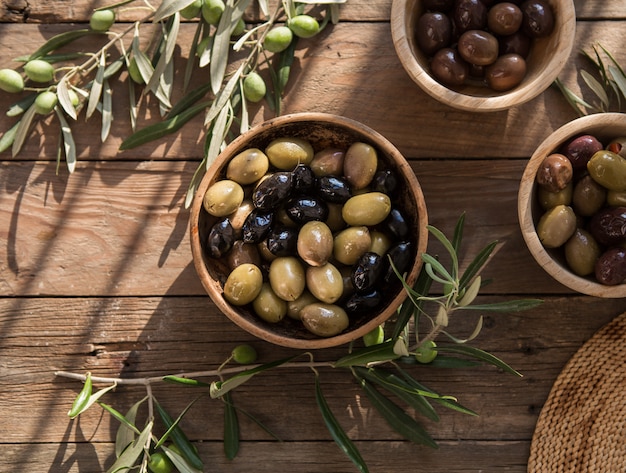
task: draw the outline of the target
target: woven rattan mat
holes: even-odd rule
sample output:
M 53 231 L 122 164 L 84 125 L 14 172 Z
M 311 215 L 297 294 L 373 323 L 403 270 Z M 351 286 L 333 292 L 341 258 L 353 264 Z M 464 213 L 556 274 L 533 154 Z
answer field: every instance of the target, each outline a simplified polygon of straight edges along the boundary
M 587 341 L 571 359 L 559 375 L 541 412 L 532 440 L 528 469 L 528 473 L 571 473 L 575 472 L 626 473 L 626 312 L 603 327 Z

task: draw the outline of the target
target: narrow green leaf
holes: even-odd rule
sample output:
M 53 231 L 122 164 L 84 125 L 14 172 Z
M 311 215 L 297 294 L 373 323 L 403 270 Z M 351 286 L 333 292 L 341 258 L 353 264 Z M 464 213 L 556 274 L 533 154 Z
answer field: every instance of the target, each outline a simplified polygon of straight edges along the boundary
M 134 443 L 127 448 L 107 471 L 107 473 L 113 473 L 113 472 L 129 470 L 136 465 L 135 463 L 147 447 L 149 441 L 151 436 L 153 423 L 150 421 L 143 430 Z
M 86 119 L 89 119 L 99 104 L 103 86 L 104 73 L 106 62 L 105 54 L 101 54 L 98 68 L 90 91 L 88 103 L 86 111 Z
M 479 274 L 489 261 L 494 251 L 498 245 L 498 241 L 494 241 L 485 246 L 475 257 L 465 270 L 459 280 L 459 287 L 464 288 Z
M 558 79 L 557 78 L 554 82 L 572 108 L 576 111 L 579 116 L 583 116 L 587 113 L 579 107 L 579 105 L 583 107 L 587 110 L 593 109 L 594 107 L 579 97 Z
M 55 106 L 55 111 L 59 120 L 62 134 L 64 151 L 67 167 L 70 174 L 74 172 L 77 160 L 76 153 L 76 147 L 71 128 L 59 108 Z
M 70 43 L 75 40 L 90 34 L 101 34 L 88 29 L 77 30 L 64 32 L 54 36 L 47 41 L 29 56 L 28 60 L 39 59 L 51 52 Z
M 127 411 L 126 415 L 121 418 L 114 416 L 120 421 L 120 425 L 118 428 L 116 433 L 115 448 L 116 458 L 118 458 L 122 453 L 135 439 L 135 434 L 139 435 L 140 433 L 135 425 L 139 407 L 149 398 L 145 397 L 137 402 Z M 104 407 L 104 404 L 100 404 Z
M 178 13 L 175 13 L 165 29 L 164 34 L 164 54 L 161 54 L 156 65 L 151 73 L 150 81 L 146 81 L 146 89 L 154 93 L 164 107 L 171 108 L 170 95 L 167 85 L 171 91 L 171 80 L 167 80 L 164 75 L 168 67 L 172 70 L 173 66 L 172 59 L 176 44 L 180 23 L 180 17 Z
M 399 357 L 393 352 L 394 341 L 390 340 L 377 345 L 362 348 L 354 351 L 336 361 L 333 365 L 334 367 L 341 368 L 356 366 L 358 365 L 365 366 L 371 363 L 382 362 L 396 359 Z
M 194 467 L 181 455 L 175 451 L 165 446 L 161 446 L 161 448 L 172 462 L 176 468 L 180 473 L 202 473 L 202 470 Z
M 369 470 L 357 448 L 347 435 L 342 427 L 330 409 L 323 394 L 320 383 L 318 374 L 316 372 L 315 381 L 315 387 L 316 401 L 324 422 L 334 441 L 355 465 L 361 473 L 368 473 Z
M 102 142 L 105 142 L 109 135 L 113 118 L 112 111 L 112 91 L 108 80 L 105 79 L 103 82 L 102 97 L 102 116 L 101 139 Z
M 244 69 L 245 63 L 242 63 L 232 76 L 224 87 L 220 89 L 215 98 L 205 117 L 204 125 L 209 125 L 226 105 L 230 99 L 231 96 L 236 87 Z
M 458 338 L 447 332 L 443 332 L 446 336 L 456 343 L 459 344 L 463 344 L 473 340 L 478 336 L 482 329 L 483 323 L 483 316 L 480 316 L 477 322 L 473 331 L 467 338 L 463 339 Z
M 168 119 L 180 114 L 186 111 L 195 104 L 201 99 L 209 92 L 211 87 L 209 83 L 205 83 L 189 92 L 184 96 L 172 107 L 168 113 L 167 117 Z M 205 102 L 205 106 L 209 106 L 209 102 Z
M 72 103 L 69 93 L 66 77 L 64 77 L 57 83 L 57 95 L 59 103 L 63 109 L 69 116 L 75 120 L 77 119 L 76 109 Z
M 0 153 L 4 152 L 11 147 L 13 143 L 18 129 L 20 124 L 19 120 L 8 130 L 4 132 L 0 138 Z
M 124 64 L 125 64 L 126 60 L 125 56 L 120 56 L 120 57 L 108 65 L 104 70 L 103 79 L 109 79 L 114 76 L 118 72 L 119 72 Z
M 236 410 L 232 402 L 232 397 L 230 391 L 222 397 L 225 406 L 224 411 L 224 440 L 223 444 L 224 448 L 224 453 L 229 460 L 233 460 L 237 455 L 239 448 L 239 424 Z
M 218 115 L 211 128 L 210 135 L 211 135 L 210 142 L 206 155 L 207 160 L 206 163 L 207 169 L 216 159 L 220 152 L 226 136 L 228 132 L 228 118 L 230 111 L 230 106 L 225 106 Z
M 463 235 L 465 220 L 465 213 L 462 213 L 457 222 L 455 226 L 452 242 L 451 241 L 452 245 L 457 255 L 461 246 Z
M 415 311 L 420 311 L 424 301 L 418 300 L 414 300 L 410 294 L 406 300 L 405 300 L 400 309 L 397 320 L 394 326 L 394 330 L 392 336 L 392 340 L 396 340 L 410 321 Z M 429 276 L 424 267 L 423 266 L 412 289 L 413 293 L 421 295 L 428 295 L 432 284 L 432 280 Z
M 456 279 L 458 271 L 458 258 L 456 250 L 454 246 L 450 241 L 445 235 L 445 234 L 435 227 L 431 225 L 427 226 L 429 232 L 439 240 L 449 254 L 451 258 L 452 274 L 448 279 L 452 280 Z M 449 275 L 448 271 L 444 271 L 441 275 Z M 437 269 L 434 264 L 435 269 Z
M 626 77 L 623 72 L 617 68 L 613 66 L 609 66 L 609 70 L 619 90 L 623 97 L 626 97 Z
M 187 192 L 185 197 L 184 208 L 187 209 L 191 206 L 196 191 L 206 170 L 206 166 L 205 165 L 206 161 L 206 157 L 204 157 L 196 169 L 189 184 Z
M 518 376 L 522 376 L 519 372 L 515 370 L 503 361 L 491 354 L 483 350 L 465 345 L 442 345 L 438 347 L 438 352 L 443 353 L 451 353 L 464 355 L 492 365 L 501 369 L 508 373 Z
M 82 412 L 84 411 L 88 401 L 92 393 L 92 386 L 91 373 L 87 372 L 86 377 L 84 382 L 83 387 L 73 402 L 71 409 L 68 412 L 68 416 L 72 419 L 78 416 Z
M 593 91 L 605 108 L 608 107 L 609 99 L 607 94 L 603 86 L 589 73 L 585 70 L 581 70 L 580 74 L 582 78 L 589 88 Z
M 30 130 L 31 125 L 34 117 L 36 113 L 35 109 L 34 104 L 27 109 L 22 118 L 19 122 L 12 145 L 12 156 L 14 157 L 18 154 L 22 147 Z
M 268 0 L 257 0 L 258 2 L 259 7 L 262 13 L 266 18 L 269 14 Z
M 199 43 L 203 28 L 203 22 L 198 22 L 192 41 L 189 48 L 188 58 L 186 62 L 183 84 L 183 92 L 187 91 L 190 82 L 194 71 L 194 67 L 196 62 L 197 48 Z
M 428 271 L 431 278 L 439 282 L 444 283 L 454 282 L 454 278 L 440 262 L 434 257 L 424 252 L 421 256 L 422 259 L 425 264 L 426 271 Z
M 131 48 L 132 48 L 132 53 L 136 63 L 139 72 L 142 78 L 146 84 L 150 83 L 153 73 L 154 69 L 152 64 L 150 60 L 144 52 L 140 49 L 139 38 L 139 30 L 140 29 L 136 28 Z
M 543 300 L 537 299 L 522 299 L 518 300 L 514 300 L 484 304 L 474 304 L 463 307 L 459 307 L 455 310 L 472 310 L 498 312 L 518 312 L 531 309 L 543 303 Z
M 127 81 L 128 86 L 129 108 L 129 116 L 131 125 L 131 129 L 135 134 L 136 130 L 138 112 L 138 105 L 135 94 L 135 86 L 132 80 Z
M 360 377 L 359 381 L 362 388 L 373 406 L 394 430 L 405 438 L 415 443 L 425 445 L 437 449 L 438 445 L 420 424 L 412 417 L 407 414 L 403 409 L 388 398 L 383 395 L 366 380 Z
M 183 431 L 178 424 L 183 417 L 194 403 L 200 398 L 198 397 L 189 403 L 174 422 L 170 416 L 159 403 L 155 401 L 155 406 L 164 424 L 168 430 L 166 432 L 157 443 L 156 447 L 162 447 L 167 438 L 171 438 L 173 442 L 180 450 L 182 454 L 189 462 L 193 467 L 201 471 L 203 470 L 203 463 L 193 446 Z
M 15 103 L 8 109 L 6 113 L 7 117 L 13 117 L 18 116 L 22 114 L 29 109 L 36 99 L 37 95 L 35 92 L 26 96 Z
M 172 0 L 161 2 L 155 13 L 153 18 L 153 22 L 159 22 L 173 15 L 194 2 L 194 0 Z
M 208 39 L 202 41 L 198 44 L 203 47 L 197 50 L 199 68 L 203 68 L 210 64 L 213 47 L 214 35 L 207 37 Z M 209 86 L 211 83 L 209 80 Z M 211 88 L 212 91 L 212 85 Z
M 207 387 L 211 385 L 209 384 L 195 379 L 182 377 L 171 375 L 165 375 L 162 379 L 167 382 L 175 384 L 179 384 L 187 386 L 196 387 Z

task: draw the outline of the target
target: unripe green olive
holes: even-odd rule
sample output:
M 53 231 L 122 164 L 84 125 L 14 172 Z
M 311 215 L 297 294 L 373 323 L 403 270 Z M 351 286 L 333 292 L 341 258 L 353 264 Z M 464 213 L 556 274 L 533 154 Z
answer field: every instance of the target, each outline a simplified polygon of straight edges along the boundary
M 249 101 L 255 103 L 261 101 L 265 96 L 267 90 L 265 82 L 263 78 L 256 72 L 252 71 L 246 75 L 243 81 L 243 90 L 245 98 Z
M 260 293 L 253 301 L 253 307 L 256 314 L 262 319 L 270 323 L 276 323 L 281 321 L 287 313 L 287 302 L 276 295 L 271 286 L 270 283 L 263 283 Z
M 29 79 L 35 82 L 41 83 L 45 83 L 49 82 L 53 79 L 54 75 L 54 68 L 51 64 L 46 61 L 38 59 L 27 62 L 24 66 L 24 70 L 26 74 Z
M 73 89 L 69 89 L 68 92 L 68 94 L 70 98 L 70 103 L 71 103 L 73 107 L 77 107 L 79 105 L 80 101 L 80 99 L 78 95 Z
M 204 0 L 204 3 L 202 4 L 201 11 L 203 17 L 206 22 L 211 25 L 218 25 L 220 20 L 221 16 L 225 9 L 225 3 L 221 0 Z
M 224 285 L 224 296 L 228 302 L 236 306 L 241 306 L 252 302 L 257 297 L 261 290 L 263 282 L 263 278 L 261 270 L 255 265 L 249 264 L 243 264 L 234 269 L 229 275 Z
M 303 293 L 306 283 L 304 267 L 297 258 L 289 256 L 275 258 L 270 264 L 269 273 L 269 280 L 272 288 L 278 297 L 286 301 L 294 301 Z
M 58 102 L 58 98 L 55 92 L 49 91 L 46 91 L 39 93 L 34 102 L 35 110 L 37 113 L 42 115 L 46 115 L 53 111 L 54 108 Z
M 265 152 L 269 159 L 271 164 L 280 169 L 292 171 L 298 164 L 309 164 L 313 158 L 314 152 L 312 145 L 306 140 L 299 138 L 278 138 L 274 140 L 266 147 Z
M 375 148 L 368 144 L 360 142 L 356 142 L 349 147 L 345 155 L 343 166 L 343 174 L 350 184 L 353 190 L 363 189 L 369 185 L 377 171 L 378 159 L 377 153 Z
M 365 334 L 362 338 L 364 343 L 366 347 L 372 346 L 380 344 L 384 341 L 385 333 L 382 325 L 379 325 L 369 332 Z
M 384 221 L 391 211 L 391 201 L 388 195 L 380 192 L 367 192 L 367 193 L 356 195 L 352 197 L 345 202 L 342 213 L 343 218 L 348 225 L 355 226 L 362 226 L 360 225 L 372 226 L 376 225 Z
M 234 156 L 228 164 L 226 173 L 226 177 L 242 185 L 249 185 L 261 179 L 267 172 L 269 168 L 269 159 L 259 148 L 249 148 Z
M 306 269 L 306 286 L 311 293 L 319 300 L 326 303 L 331 304 L 340 299 L 343 293 L 344 284 L 342 276 L 338 269 L 332 263 L 327 263 L 321 266 L 311 266 Z
M 293 39 L 293 32 L 288 26 L 278 26 L 268 32 L 264 40 L 263 46 L 268 52 L 279 53 L 285 50 L 289 46 Z
M 179 12 L 181 16 L 186 19 L 192 19 L 196 17 L 200 13 L 202 5 L 202 0 L 195 0 L 190 4 L 188 5 Z
M 236 363 L 243 364 L 249 364 L 254 363 L 257 359 L 257 353 L 254 347 L 248 344 L 240 344 L 233 349 L 231 355 L 233 359 Z
M 433 340 L 429 340 L 419 345 L 415 353 L 415 357 L 418 362 L 426 364 L 432 362 L 436 357 L 438 353 L 436 349 L 436 344 Z
M 307 329 L 314 334 L 323 337 L 330 337 L 338 334 L 349 327 L 349 319 L 344 309 L 337 305 L 333 304 L 320 303 L 311 304 L 303 308 L 300 313 L 302 322 Z
M 301 38 L 310 38 L 316 35 L 320 30 L 320 26 L 317 20 L 309 15 L 304 14 L 295 16 L 288 20 L 287 26 L 292 30 L 293 34 Z
M 160 451 L 151 454 L 150 459 L 148 463 L 148 470 L 152 473 L 171 473 L 175 471 L 175 467 L 171 461 L 164 452 Z
M 16 71 L 12 69 L 2 69 L 0 72 L 0 89 L 10 93 L 18 93 L 23 91 L 24 87 L 24 81 L 22 76 Z
M 223 179 L 212 184 L 207 190 L 204 196 L 203 203 L 204 209 L 210 214 L 217 217 L 223 217 L 235 212 L 242 202 L 244 197 L 244 192 L 242 187 L 237 183 L 228 179 Z
M 231 37 L 236 37 L 242 35 L 245 30 L 245 26 L 246 26 L 245 22 L 241 17 L 236 24 L 231 32 Z
M 95 31 L 102 32 L 108 31 L 110 27 L 114 24 L 115 20 L 115 12 L 109 8 L 105 10 L 99 10 L 94 12 L 91 17 L 89 23 L 91 29 Z
M 536 228 L 539 239 L 546 248 L 557 248 L 564 244 L 573 234 L 576 229 L 576 215 L 571 207 L 563 205 L 559 205 L 547 211 L 541 216 Z
M 143 77 L 140 72 L 136 59 L 133 57 L 130 61 L 128 67 L 128 72 L 131 79 L 135 83 L 140 85 L 145 83 Z

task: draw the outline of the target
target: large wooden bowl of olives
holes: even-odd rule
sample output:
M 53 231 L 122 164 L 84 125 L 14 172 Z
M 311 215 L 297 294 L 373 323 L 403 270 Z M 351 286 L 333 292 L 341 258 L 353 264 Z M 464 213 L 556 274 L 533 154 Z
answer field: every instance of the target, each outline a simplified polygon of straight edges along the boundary
M 195 268 L 205 289 L 218 308 L 241 328 L 268 342 L 292 348 L 313 349 L 340 345 L 360 338 L 390 318 L 407 296 L 399 273 L 410 286 L 414 283 L 422 265 L 421 256 L 427 245 L 427 212 L 421 188 L 411 167 L 398 150 L 379 133 L 353 120 L 324 113 L 302 113 L 282 116 L 257 125 L 231 142 L 218 157 L 202 179 L 193 202 L 190 221 L 191 244 Z
M 576 17 L 573 0 L 393 0 L 391 15 L 391 30 L 396 52 L 404 68 L 414 82 L 435 99 L 450 106 L 467 111 L 498 111 L 508 109 L 531 100 L 548 88 L 556 78 L 569 57 L 574 43 Z
M 579 118 L 559 128 L 541 143 L 528 162 L 521 181 L 518 197 L 518 212 L 522 234 L 533 257 L 546 272 L 566 287 L 584 294 L 607 298 L 626 298 L 626 115 L 619 113 L 600 113 Z

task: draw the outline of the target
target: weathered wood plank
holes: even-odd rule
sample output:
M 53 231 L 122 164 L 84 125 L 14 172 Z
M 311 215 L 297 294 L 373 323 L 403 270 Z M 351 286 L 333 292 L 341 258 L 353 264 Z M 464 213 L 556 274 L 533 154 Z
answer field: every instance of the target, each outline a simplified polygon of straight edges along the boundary
M 395 53 L 387 23 L 364 24 L 344 22 L 322 34 L 317 41 L 304 42 L 299 50 L 284 104 L 284 113 L 315 111 L 332 113 L 356 119 L 379 131 L 410 157 L 464 158 L 477 157 L 527 158 L 548 134 L 576 116 L 557 89 L 551 88 L 528 104 L 506 111 L 494 113 L 470 113 L 458 111 L 435 101 L 413 83 L 402 67 Z M 204 135 L 201 116 L 191 121 L 180 132 L 132 150 L 119 152 L 120 143 L 131 134 L 128 116 L 127 83 L 114 83 L 114 119 L 110 137 L 104 144 L 100 144 L 100 124 L 98 113 L 85 124 L 82 117 L 72 127 L 81 132 L 76 134 L 78 157 L 82 160 L 109 159 L 195 159 L 202 154 Z M 626 65 L 626 52 L 621 46 L 626 40 L 626 31 L 621 22 L 598 22 L 579 22 L 575 49 L 561 76 L 562 80 L 577 92 L 581 89 L 577 69 L 584 61 L 578 50 L 587 49 L 599 42 L 615 54 L 617 60 Z M 63 26 L 0 24 L 0 49 L 6 52 L 0 57 L 0 67 L 16 67 L 11 58 L 34 50 L 44 38 L 65 30 Z M 56 160 L 58 144 L 58 124 L 49 118 L 45 123 L 38 124 L 18 158 L 23 159 Z M 158 113 L 153 102 L 140 119 L 140 127 L 155 121 Z M 272 112 L 263 107 L 254 107 L 253 124 L 273 116 Z M 0 97 L 0 110 L 5 110 L 16 100 L 13 95 L 2 93 Z M 11 127 L 16 120 L 0 113 L 0 128 L 2 132 Z M 181 30 L 181 44 L 187 44 L 193 36 L 193 26 Z M 184 60 L 179 60 L 177 78 L 183 77 Z M 87 38 L 82 44 L 92 46 L 96 40 Z M 181 96 L 180 85 L 176 90 L 174 102 Z M 441 140 L 441 130 L 445 130 L 449 140 Z M 187 56 L 186 48 L 182 47 L 181 59 Z M 199 72 L 194 79 L 199 83 L 201 76 Z
M 0 162 L 0 184 L 7 192 L 0 196 L 0 239 L 7 243 L 0 246 L 0 293 L 7 296 L 22 295 L 171 295 L 204 294 L 192 264 L 188 232 L 188 212 L 183 207 L 183 199 L 195 167 L 196 162 L 81 162 L 73 176 L 56 175 L 54 163 Z M 516 160 L 478 161 L 459 160 L 443 165 L 441 161 L 416 160 L 411 162 L 423 189 L 431 223 L 450 235 L 460 215 L 465 212 L 467 221 L 465 255 L 462 260 L 465 265 L 485 245 L 496 239 L 505 242 L 505 249 L 496 256 L 486 272 L 496 280 L 489 290 L 494 293 L 545 293 L 568 292 L 537 265 L 524 244 L 517 220 L 517 190 L 525 162 Z M 431 253 L 442 251 L 433 243 Z

